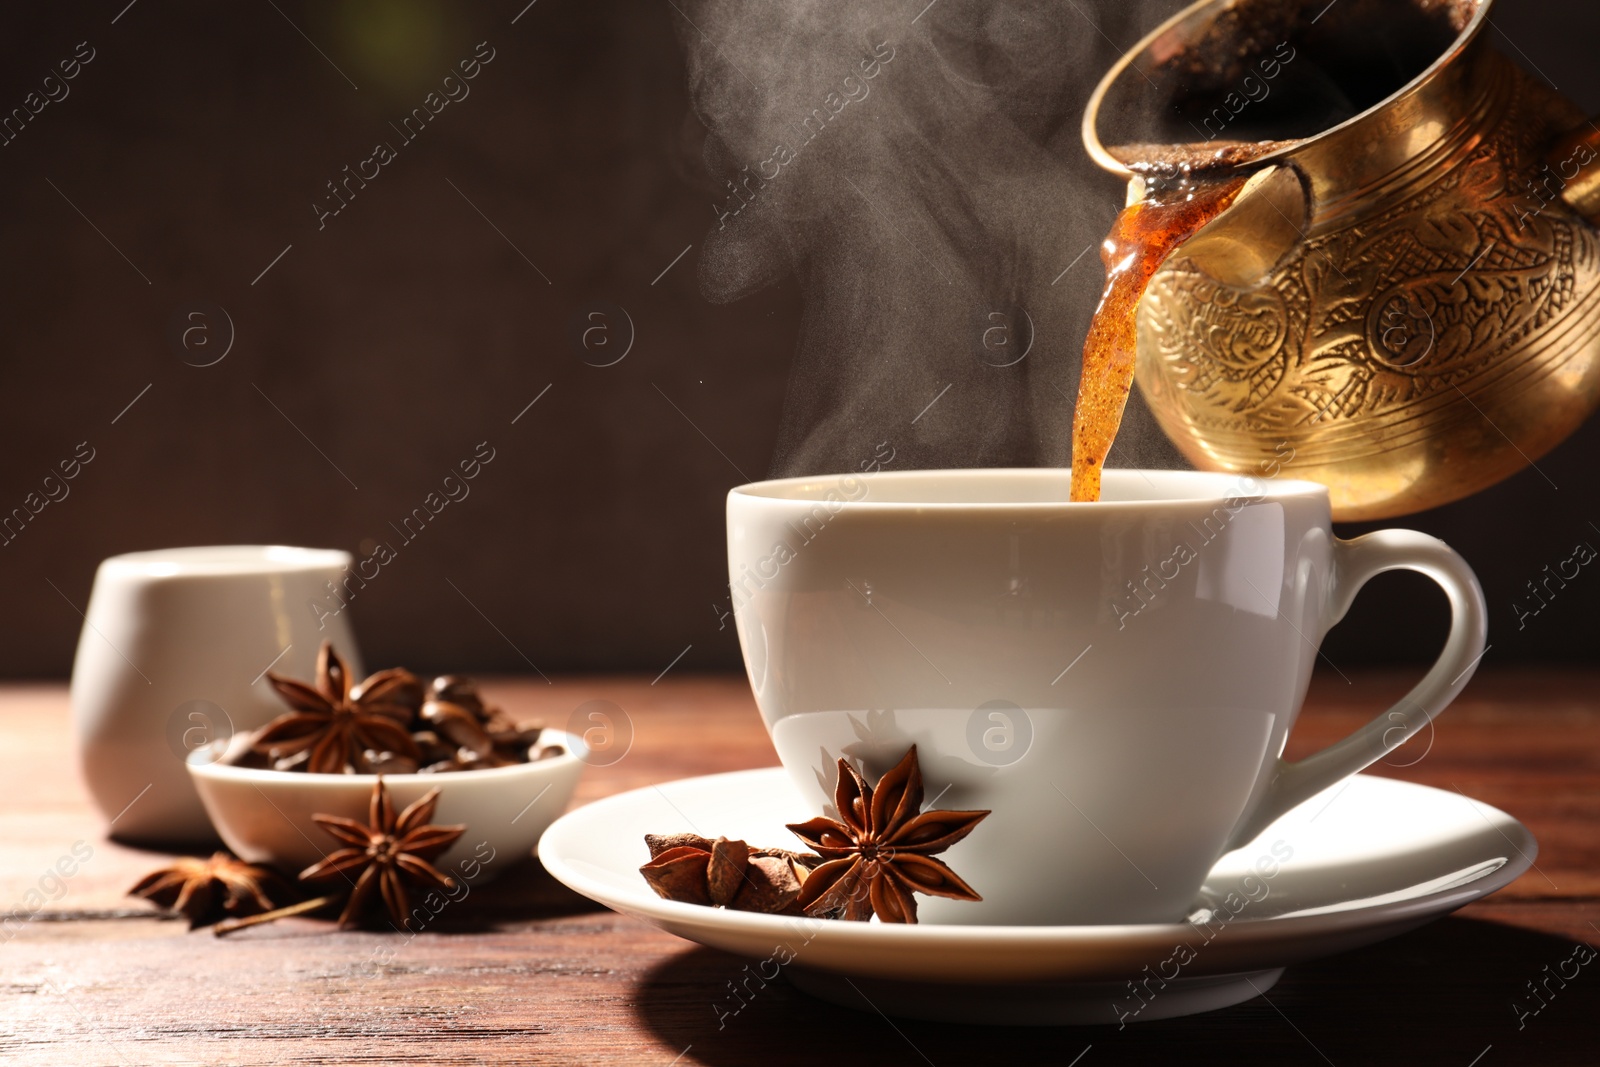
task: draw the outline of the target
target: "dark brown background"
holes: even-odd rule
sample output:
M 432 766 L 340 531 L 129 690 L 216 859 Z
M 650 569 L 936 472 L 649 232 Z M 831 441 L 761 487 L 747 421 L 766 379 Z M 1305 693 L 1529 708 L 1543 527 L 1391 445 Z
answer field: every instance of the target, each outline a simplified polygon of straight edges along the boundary
M 735 667 L 738 644 L 713 607 L 725 597 L 721 498 L 730 485 L 765 474 L 771 458 L 800 311 L 792 282 L 725 306 L 699 295 L 694 264 L 712 215 L 677 35 L 686 31 L 671 3 L 547 0 L 492 3 L 246 0 L 230 5 L 114 0 L 105 3 L 8 6 L 0 19 L 0 112 L 10 111 L 84 40 L 97 56 L 0 154 L 5 223 L 0 249 L 1 512 L 19 504 L 83 440 L 97 457 L 0 555 L 0 602 L 7 607 L 0 675 L 65 675 L 97 560 L 117 552 L 179 544 L 273 541 L 349 548 L 382 538 L 483 440 L 497 449 L 495 461 L 353 603 L 368 663 L 506 670 L 636 669 L 654 674 L 690 645 L 679 668 Z M 1593 424 L 1532 470 L 1472 500 L 1406 522 L 1450 540 L 1481 573 L 1491 604 L 1493 659 L 1595 660 L 1600 574 L 1585 573 L 1521 632 L 1511 605 L 1526 582 L 1585 540 L 1600 544 L 1600 501 L 1592 466 L 1600 431 Z M 1592 111 L 1600 109 L 1600 7 L 1580 0 L 1501 0 L 1497 43 Z M 1443 634 L 1443 599 L 1419 578 L 1381 578 L 1326 647 L 1335 664 L 1428 658 Z M 464 100 L 450 105 L 320 232 L 311 206 L 344 165 L 355 165 L 482 40 L 496 49 Z M 637 337 L 625 360 L 606 369 L 584 364 L 571 334 L 594 300 L 625 308 Z M 173 341 L 170 321 L 197 300 L 226 308 L 236 335 L 227 357 L 209 368 Z M 1175 4 L 1075 0 L 1105 32 L 1100 67 Z M 1109 177 L 1076 198 L 1086 232 L 1104 230 L 1121 192 Z M 1095 293 L 1085 284 L 1075 306 L 1086 315 Z

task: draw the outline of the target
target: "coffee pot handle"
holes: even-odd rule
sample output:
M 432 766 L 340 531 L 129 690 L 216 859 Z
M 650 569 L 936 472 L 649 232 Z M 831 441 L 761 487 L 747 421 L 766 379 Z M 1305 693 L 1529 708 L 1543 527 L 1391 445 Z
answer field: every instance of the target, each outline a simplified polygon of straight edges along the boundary
M 1448 595 L 1452 619 L 1444 649 L 1428 673 L 1404 698 L 1350 736 L 1297 763 L 1279 759 L 1276 773 L 1259 804 L 1233 835 L 1229 848 L 1242 846 L 1292 808 L 1376 762 L 1426 726 L 1463 690 L 1485 652 L 1487 622 L 1484 596 L 1475 575 L 1465 561 L 1440 539 L 1410 530 L 1383 530 L 1348 541 L 1336 540 L 1322 630 L 1326 632 L 1344 616 L 1363 584 L 1379 573 L 1399 569 L 1412 570 L 1432 578 Z
M 1540 199 L 1558 194 L 1572 209 L 1592 223 L 1600 224 L 1600 117 L 1589 121 L 1556 141 L 1546 153 L 1545 165 L 1528 183 L 1529 190 Z

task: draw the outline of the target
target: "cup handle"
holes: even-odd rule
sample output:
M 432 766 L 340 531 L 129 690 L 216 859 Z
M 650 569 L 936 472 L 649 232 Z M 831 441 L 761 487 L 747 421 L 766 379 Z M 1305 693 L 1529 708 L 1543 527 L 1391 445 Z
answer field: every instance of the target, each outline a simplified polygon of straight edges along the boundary
M 1485 649 L 1487 625 L 1485 600 L 1478 581 L 1467 563 L 1441 540 L 1414 530 L 1384 530 L 1347 541 L 1336 539 L 1322 634 L 1343 618 L 1358 592 L 1373 575 L 1400 568 L 1421 573 L 1436 581 L 1448 595 L 1452 621 L 1443 651 L 1425 677 L 1400 701 L 1350 736 L 1297 763 L 1278 759 L 1275 775 L 1258 805 L 1238 827 L 1228 847 L 1241 847 L 1289 810 L 1323 790 L 1371 765 L 1432 721 L 1449 704 L 1473 674 Z

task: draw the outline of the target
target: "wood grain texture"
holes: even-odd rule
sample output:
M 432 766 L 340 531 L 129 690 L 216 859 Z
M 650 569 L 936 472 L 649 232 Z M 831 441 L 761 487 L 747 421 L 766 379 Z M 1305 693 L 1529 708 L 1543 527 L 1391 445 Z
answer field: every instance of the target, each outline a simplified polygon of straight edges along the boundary
M 816 1003 L 779 981 L 766 986 L 734 1014 L 727 990 L 744 963 L 595 907 L 557 884 L 530 858 L 443 912 L 432 928 L 416 936 L 332 932 L 326 924 L 294 919 L 222 940 L 151 916 L 121 893 L 166 855 L 109 842 L 80 785 L 72 756 L 64 686 L 9 686 L 0 695 L 0 905 L 9 911 L 48 897 L 33 921 L 7 923 L 0 940 L 0 1064 L 238 1063 L 761 1064 L 815 1063 L 803 1040 L 825 1034 L 834 1040 L 826 1062 L 855 1064 L 1077 1063 L 1392 1064 L 1593 1064 L 1600 1003 L 1600 963 L 1590 965 L 1521 1020 L 1512 1005 L 1535 1006 L 1527 990 L 1582 943 L 1600 943 L 1600 672 L 1529 672 L 1481 676 L 1438 725 L 1431 748 L 1399 749 L 1382 773 L 1461 792 L 1507 810 L 1528 824 L 1542 844 L 1537 868 L 1488 901 L 1393 941 L 1291 970 L 1268 996 L 1212 1015 L 1112 1029 L 1003 1030 L 906 1022 Z M 663 679 L 505 680 L 487 688 L 518 715 L 560 725 L 585 699 L 610 699 L 629 713 L 634 739 L 625 759 L 586 771 L 578 802 L 673 777 L 772 764 L 771 752 L 742 678 L 669 676 Z M 1300 755 L 1343 735 L 1406 689 L 1408 675 L 1371 673 L 1319 679 L 1290 749 Z M 66 879 L 45 874 L 79 842 L 93 853 Z

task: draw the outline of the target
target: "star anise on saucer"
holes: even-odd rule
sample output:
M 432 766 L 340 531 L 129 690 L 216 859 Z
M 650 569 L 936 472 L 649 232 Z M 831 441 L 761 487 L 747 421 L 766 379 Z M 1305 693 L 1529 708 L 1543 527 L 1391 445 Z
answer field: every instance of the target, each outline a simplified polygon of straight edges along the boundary
M 825 860 L 804 881 L 797 902 L 808 916 L 866 921 L 875 913 L 882 922 L 916 923 L 918 915 L 914 892 L 973 902 L 983 898 L 942 861 L 931 858 L 967 836 L 990 811 L 921 810 L 924 792 L 916 748 L 914 744 L 899 764 L 883 776 L 874 788 L 843 759 L 839 760 L 835 802 L 840 819 L 821 817 L 787 827 Z
M 450 891 L 456 882 L 431 863 L 466 831 L 465 825 L 439 826 L 430 824 L 441 792 L 436 787 L 397 814 L 381 775 L 373 786 L 368 825 L 338 816 L 317 813 L 311 817 L 331 835 L 347 845 L 300 873 L 300 878 L 311 883 L 353 879 L 353 887 L 338 921 L 342 929 L 357 925 L 370 910 L 375 894 L 379 894 L 393 924 L 402 929 L 411 929 L 411 913 L 407 884 Z
M 141 897 L 167 910 L 179 912 L 188 918 L 192 929 L 212 924 L 228 916 L 246 916 L 269 911 L 293 895 L 286 883 L 270 869 L 245 863 L 225 852 L 216 852 L 209 859 L 179 857 L 169 866 L 153 872 L 142 879 L 128 891 L 129 895 Z
M 409 731 L 422 701 L 422 685 L 414 674 L 399 668 L 378 672 L 354 686 L 345 663 L 326 641 L 319 651 L 315 686 L 268 672 L 268 681 L 293 710 L 272 721 L 255 737 L 250 750 L 273 760 L 277 769 L 304 769 L 314 773 L 367 772 L 378 769 L 373 763 L 381 761 L 382 769 L 397 773 L 416 770 L 421 754 Z
M 745 841 L 723 838 L 709 839 L 693 834 L 658 835 L 644 835 L 652 859 L 639 870 L 658 895 L 669 900 L 754 912 L 799 914 L 795 903 L 811 866 L 822 861 L 819 857 L 777 849 L 753 849 Z

